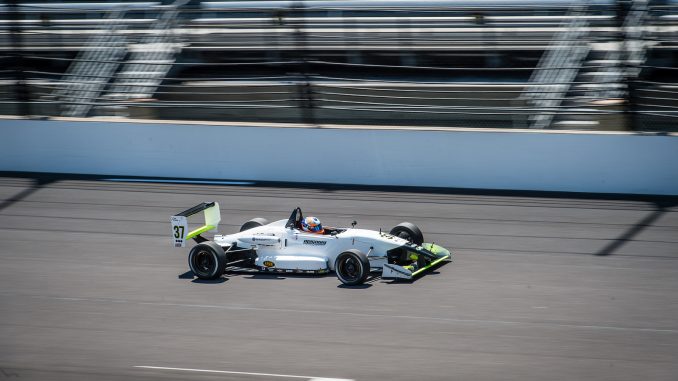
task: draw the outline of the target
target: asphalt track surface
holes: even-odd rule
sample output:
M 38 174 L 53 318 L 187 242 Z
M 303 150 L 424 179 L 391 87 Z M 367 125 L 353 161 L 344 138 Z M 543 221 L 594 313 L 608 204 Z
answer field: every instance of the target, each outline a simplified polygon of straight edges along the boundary
M 678 207 L 671 201 L 535 197 L 276 187 L 118 183 L 83 180 L 41 182 L 30 179 L 3 177 L 0 181 L 0 380 L 215 380 L 266 381 L 323 378 L 374 380 L 678 380 Z M 334 276 L 227 275 L 217 282 L 196 281 L 187 273 L 186 250 L 171 248 L 169 215 L 200 202 L 214 200 L 222 205 L 222 232 L 232 231 L 250 217 L 287 218 L 293 207 L 301 206 L 307 214 L 319 216 L 326 225 L 347 226 L 354 218 L 362 228 L 387 229 L 404 220 L 419 224 L 428 240 L 453 249 L 456 260 L 412 283 L 394 283 L 377 278 L 361 288 L 342 288 Z

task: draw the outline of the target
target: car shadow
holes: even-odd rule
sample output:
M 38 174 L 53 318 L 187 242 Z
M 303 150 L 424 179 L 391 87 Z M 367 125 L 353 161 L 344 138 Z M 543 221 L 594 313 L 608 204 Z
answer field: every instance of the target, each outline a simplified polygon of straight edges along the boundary
M 202 280 L 196 277 L 193 271 L 189 270 L 178 275 L 178 279 L 183 279 L 190 280 L 194 283 L 203 284 L 218 284 L 226 282 L 230 277 L 242 277 L 243 279 L 266 280 L 284 280 L 290 278 L 322 278 L 335 275 L 331 273 L 319 274 L 276 273 L 272 272 L 232 271 L 228 271 L 220 278 L 213 280 Z M 366 289 L 372 287 L 373 283 L 398 284 L 411 284 L 426 276 L 437 275 L 441 273 L 437 269 L 451 262 L 448 261 L 437 264 L 430 269 L 426 273 L 411 280 L 399 279 L 383 279 L 379 273 L 372 273 L 363 284 L 355 285 L 338 284 L 336 288 L 347 289 Z
M 220 284 L 226 282 L 228 279 L 229 278 L 221 277 L 216 279 L 210 280 L 204 280 L 197 278 L 196 278 L 191 281 L 192 283 L 201 284 Z
M 225 282 L 229 279 L 223 276 L 219 278 L 211 280 L 205 280 L 197 278 L 194 273 L 190 270 L 176 276 L 178 279 L 182 279 L 191 280 L 192 283 L 201 284 L 220 284 Z
M 373 284 L 378 282 L 382 279 L 380 274 L 374 272 L 370 274 L 370 275 L 363 284 L 356 285 L 350 286 L 351 285 L 340 284 L 337 286 L 338 288 L 353 289 L 366 289 L 372 287 Z
M 366 289 L 372 287 L 372 284 L 367 282 L 362 284 L 356 285 L 350 285 L 340 284 L 336 287 L 338 288 L 347 289 Z
M 178 278 L 181 279 L 194 279 L 195 277 L 194 273 L 190 270 L 178 275 Z

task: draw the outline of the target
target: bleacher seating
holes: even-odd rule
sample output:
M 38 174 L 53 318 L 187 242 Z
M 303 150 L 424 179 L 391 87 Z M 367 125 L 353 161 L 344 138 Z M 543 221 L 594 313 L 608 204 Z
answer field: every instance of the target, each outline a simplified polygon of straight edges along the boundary
M 19 2 L 21 47 L 19 55 L 9 27 L 16 24 L 8 5 L 0 6 L 0 59 L 10 63 L 20 60 L 31 101 L 31 112 L 38 115 L 91 116 L 109 115 L 176 119 L 395 124 L 480 127 L 628 129 L 630 113 L 634 115 L 632 126 L 645 129 L 672 129 L 678 108 L 674 89 L 677 47 L 672 37 L 678 27 L 678 2 L 672 1 L 455 0 L 170 1 L 162 0 L 103 2 L 51 1 Z M 16 113 L 16 67 L 9 64 L 0 74 L 7 85 L 0 94 L 0 113 Z M 576 59 L 572 46 L 582 46 L 581 57 Z

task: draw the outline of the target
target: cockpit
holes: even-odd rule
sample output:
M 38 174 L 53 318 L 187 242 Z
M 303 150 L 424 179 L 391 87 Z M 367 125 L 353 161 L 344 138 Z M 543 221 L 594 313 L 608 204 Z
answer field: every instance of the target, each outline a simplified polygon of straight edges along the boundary
M 302 220 L 304 219 L 302 210 L 298 207 L 292 211 L 292 213 L 285 226 L 287 228 L 297 230 L 302 230 Z M 322 235 L 336 235 L 343 232 L 348 229 L 342 228 L 338 228 L 325 226 Z M 316 234 L 314 233 L 308 233 L 311 234 Z

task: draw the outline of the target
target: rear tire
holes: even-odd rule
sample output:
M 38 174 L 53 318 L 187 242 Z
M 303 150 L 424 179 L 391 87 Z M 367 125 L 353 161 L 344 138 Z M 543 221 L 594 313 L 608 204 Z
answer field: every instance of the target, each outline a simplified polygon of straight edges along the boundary
M 366 255 L 358 250 L 354 249 L 351 249 L 340 254 L 335 261 L 335 271 L 338 278 L 343 284 L 349 286 L 358 285 L 364 283 L 370 272 L 370 264 Z
M 227 255 L 219 245 L 211 241 L 207 241 L 199 244 L 193 247 L 189 253 L 188 260 L 191 271 L 200 279 L 207 280 L 211 280 L 219 278 L 224 272 L 227 262 Z
M 407 222 L 402 222 L 389 231 L 391 235 L 405 239 L 417 245 L 421 245 L 424 241 L 423 234 L 419 228 L 415 225 L 411 223 Z
M 241 226 L 240 231 L 241 232 L 257 227 L 267 225 L 269 222 L 264 218 L 258 217 L 253 219 L 246 222 Z

